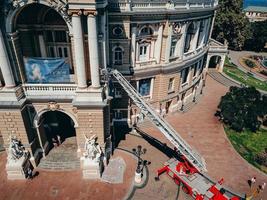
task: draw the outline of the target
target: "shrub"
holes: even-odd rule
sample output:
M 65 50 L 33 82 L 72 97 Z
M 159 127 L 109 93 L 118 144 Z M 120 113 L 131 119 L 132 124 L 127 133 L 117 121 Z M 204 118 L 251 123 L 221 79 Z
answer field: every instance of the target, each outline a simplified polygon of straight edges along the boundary
M 254 159 L 257 163 L 266 167 L 267 167 L 267 152 L 265 151 L 266 152 L 261 152 L 256 155 Z
M 252 61 L 248 59 L 246 59 L 244 60 L 246 65 L 250 68 L 252 68 L 256 67 L 256 64 Z
M 241 88 L 235 87 L 230 87 L 230 91 L 226 95 L 222 97 L 219 105 L 218 106 L 218 110 L 215 114 L 215 116 L 218 116 L 224 123 L 229 125 L 233 130 L 240 132 L 245 129 L 248 129 L 254 132 L 257 131 L 261 124 L 262 123 L 258 120 L 260 116 L 265 116 L 267 112 L 266 107 L 267 97 L 261 95 L 255 88 L 251 87 L 246 88 L 246 87 Z

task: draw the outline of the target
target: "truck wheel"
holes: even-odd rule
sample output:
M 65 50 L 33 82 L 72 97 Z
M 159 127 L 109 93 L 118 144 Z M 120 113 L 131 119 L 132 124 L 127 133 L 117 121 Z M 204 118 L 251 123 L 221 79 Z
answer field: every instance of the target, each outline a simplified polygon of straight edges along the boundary
M 182 189 L 185 194 L 189 194 L 189 190 L 187 186 L 183 185 L 182 184 Z

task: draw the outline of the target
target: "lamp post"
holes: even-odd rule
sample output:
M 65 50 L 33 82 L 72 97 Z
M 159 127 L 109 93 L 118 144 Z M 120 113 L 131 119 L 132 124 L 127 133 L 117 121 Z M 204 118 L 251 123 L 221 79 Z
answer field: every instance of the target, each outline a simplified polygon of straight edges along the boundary
M 151 163 L 146 160 L 143 160 L 141 157 L 142 154 L 143 156 L 146 152 L 147 151 L 146 148 L 142 148 L 142 146 L 140 145 L 138 145 L 137 148 L 132 149 L 133 153 L 137 156 L 138 160 L 137 167 L 135 173 L 135 182 L 137 183 L 141 183 L 142 179 L 143 171 L 143 169 L 145 165 L 149 165 Z

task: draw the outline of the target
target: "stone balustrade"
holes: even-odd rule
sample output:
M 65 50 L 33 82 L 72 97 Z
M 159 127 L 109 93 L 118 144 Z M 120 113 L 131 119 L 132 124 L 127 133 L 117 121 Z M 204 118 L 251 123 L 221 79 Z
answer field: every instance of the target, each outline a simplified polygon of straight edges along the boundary
M 154 1 L 148 0 L 108 0 L 109 8 L 113 11 L 137 11 L 146 9 L 159 10 L 166 10 L 170 9 L 175 10 L 191 9 L 198 8 L 207 8 L 214 7 L 218 5 L 218 0 L 175 0 L 171 1 L 165 0 L 152 0 Z
M 75 95 L 77 85 L 73 84 L 23 84 L 22 87 L 26 96 L 46 96 L 51 95 L 49 96 L 57 95 L 55 96 Z

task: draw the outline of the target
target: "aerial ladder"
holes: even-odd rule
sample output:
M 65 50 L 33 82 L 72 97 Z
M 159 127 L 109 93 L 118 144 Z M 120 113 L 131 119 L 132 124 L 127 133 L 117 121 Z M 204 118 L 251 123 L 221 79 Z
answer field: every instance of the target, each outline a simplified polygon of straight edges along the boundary
M 238 197 L 231 193 L 226 191 L 222 186 L 223 179 L 216 183 L 213 182 L 203 174 L 207 171 L 206 164 L 204 159 L 197 151 L 192 149 L 182 138 L 167 121 L 156 112 L 148 102 L 143 99 L 143 98 L 136 90 L 118 70 L 114 70 L 108 69 L 109 74 L 113 76 L 123 88 L 136 105 L 140 108 L 142 114 L 144 114 L 164 135 L 172 144 L 179 155 L 181 155 L 182 161 L 178 161 L 177 159 L 173 158 L 166 162 L 164 167 L 158 170 L 158 176 L 161 174 L 166 172 L 178 185 L 182 185 L 183 191 L 191 195 L 195 200 L 239 200 L 243 198 Z

